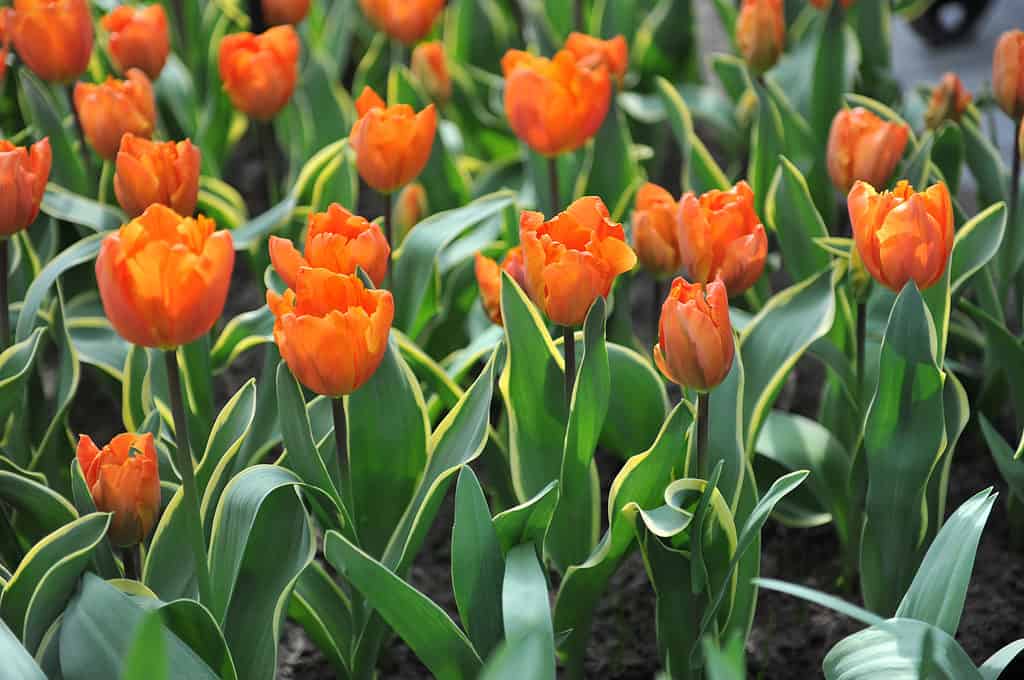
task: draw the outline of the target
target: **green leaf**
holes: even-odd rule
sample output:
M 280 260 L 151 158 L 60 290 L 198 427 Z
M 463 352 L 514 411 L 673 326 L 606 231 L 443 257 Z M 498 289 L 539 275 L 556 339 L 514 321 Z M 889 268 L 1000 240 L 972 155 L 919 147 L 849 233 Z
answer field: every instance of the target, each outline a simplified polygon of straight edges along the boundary
M 353 646 L 353 625 L 350 599 L 319 562 L 314 561 L 303 571 L 295 585 L 287 615 L 302 626 L 317 647 L 331 662 L 340 677 L 348 677 L 348 667 L 350 651 Z
M 168 680 L 169 676 L 167 646 L 161 618 L 158 611 L 151 611 L 143 616 L 141 620 L 135 627 L 135 636 L 126 656 L 120 680 Z
M 97 512 L 91 493 L 88 487 L 77 459 L 73 459 L 70 464 L 72 489 L 74 503 L 78 516 L 86 516 Z M 103 577 L 109 579 L 122 577 L 123 573 L 121 568 L 118 564 L 109 541 L 100 541 L 93 550 L 92 560 L 98 574 Z
M 253 218 L 232 232 L 234 248 L 238 250 L 246 250 L 259 247 L 263 239 L 290 220 L 298 202 L 295 193 L 290 194 L 263 213 Z
M 20 533 L 31 545 L 77 518 L 78 514 L 73 506 L 62 496 L 34 479 L 4 469 L 0 474 L 0 499 L 17 511 L 16 526 Z
M 550 664 L 549 657 L 551 652 L 545 634 L 535 633 L 523 636 L 500 646 L 490 658 L 479 676 L 479 680 L 520 680 L 524 678 L 541 678 Z
M 502 605 L 505 637 L 511 643 L 534 634 L 540 635 L 546 647 L 544 655 L 547 659 L 536 678 L 540 680 L 555 680 L 554 635 L 546 579 L 536 553 L 536 548 L 531 544 L 524 544 L 511 549 L 507 558 L 502 589 Z
M 982 680 L 998 680 L 1001 676 L 1002 672 L 1024 651 L 1024 639 L 1021 639 L 1007 645 L 987 659 L 979 669 Z
M 607 348 L 611 382 L 610 401 L 600 439 L 600 448 L 616 453 L 625 458 L 648 448 L 657 436 L 668 412 L 668 400 L 664 381 L 653 367 L 649 359 L 628 347 L 608 342 Z
M 959 192 L 961 172 L 965 155 L 963 139 L 963 134 L 959 125 L 947 121 L 936 133 L 934 145 L 932 151 L 932 160 L 936 169 L 941 173 L 942 178 L 946 181 L 951 195 L 956 196 Z
M 52 91 L 48 91 L 47 86 L 27 68 L 18 69 L 18 107 L 40 138 L 49 137 L 53 157 L 52 170 L 52 178 L 60 184 L 80 194 L 86 195 L 91 194 L 95 184 L 90 179 L 88 171 L 83 161 L 86 150 L 82 148 L 75 132 L 63 123 L 67 110 L 67 104 L 59 110 Z
M 119 229 L 128 219 L 119 209 L 98 202 L 67 190 L 56 184 L 50 182 L 47 186 L 42 200 L 41 211 L 56 219 L 86 227 L 95 232 L 103 232 Z
M 256 395 L 255 380 L 250 378 L 227 403 L 218 415 L 214 423 L 202 457 L 195 471 L 197 489 L 201 499 L 201 512 L 206 530 L 210 531 L 214 513 L 225 487 L 229 482 L 229 471 L 252 426 L 256 408 Z
M 1010 494 L 1024 499 L 1024 459 L 1015 457 L 1015 453 L 982 413 L 978 415 L 984 437 L 990 451 L 1002 476 L 1009 488 Z
M 625 117 L 620 109 L 613 101 L 612 107 L 594 138 L 592 165 L 588 174 L 585 194 L 601 196 L 607 203 L 612 212 L 612 218 L 616 220 L 620 219 L 628 202 L 644 180 L 644 175 L 632 152 L 633 143 Z
M 665 103 L 671 128 L 682 151 L 683 165 L 681 181 L 684 190 L 700 193 L 713 189 L 727 190 L 731 185 L 728 178 L 719 166 L 705 145 L 696 135 L 691 114 L 679 91 L 667 80 L 658 76 L 656 83 L 658 91 Z
M 785 149 L 785 133 L 780 112 L 772 99 L 761 85 L 754 84 L 758 97 L 758 112 L 751 145 L 748 175 L 755 197 L 755 210 L 758 215 L 765 215 L 764 209 L 779 156 Z
M 525 543 L 541 543 L 548 526 L 558 497 L 557 493 L 558 481 L 553 481 L 532 498 L 520 504 L 495 515 L 493 519 L 493 525 L 500 543 L 502 553 L 507 554 L 514 546 Z
M 0 422 L 0 435 L 5 432 L 11 419 L 19 417 L 24 408 L 24 393 L 22 387 L 33 366 L 40 347 L 43 329 L 37 329 L 31 335 L 0 352 L 0 414 L 5 414 Z
M 826 268 L 830 261 L 829 255 L 815 243 L 815 239 L 829 237 L 827 228 L 813 201 L 806 180 L 794 164 L 782 155 L 765 202 L 765 215 L 768 225 L 777 233 L 785 267 L 794 280 L 802 281 Z
M 0 670 L 0 680 L 47 680 L 45 676 L 29 652 L 22 646 L 3 620 L 0 620 L 0 657 L 4 658 L 4 663 Z
M 885 619 L 871 612 L 854 605 L 839 597 L 825 593 L 803 586 L 773 579 L 759 578 L 755 580 L 756 586 L 797 597 L 820 606 L 830 609 L 869 626 L 885 625 Z
M 956 295 L 972 276 L 984 266 L 998 253 L 1003 242 L 1006 231 L 1007 211 L 1005 204 L 1000 203 L 991 206 L 976 215 L 957 230 L 950 267 L 951 288 L 952 294 Z
M 210 361 L 214 373 L 220 373 L 233 363 L 237 357 L 247 350 L 263 344 L 273 342 L 273 327 L 276 319 L 265 304 L 258 309 L 240 314 L 232 318 L 217 337 L 210 354 Z
M 831 124 L 836 112 L 843 106 L 843 94 L 849 90 L 846 78 L 846 33 L 844 29 L 844 9 L 837 3 L 833 3 L 819 37 L 813 69 L 812 80 L 809 121 L 819 144 L 824 144 L 828 137 Z

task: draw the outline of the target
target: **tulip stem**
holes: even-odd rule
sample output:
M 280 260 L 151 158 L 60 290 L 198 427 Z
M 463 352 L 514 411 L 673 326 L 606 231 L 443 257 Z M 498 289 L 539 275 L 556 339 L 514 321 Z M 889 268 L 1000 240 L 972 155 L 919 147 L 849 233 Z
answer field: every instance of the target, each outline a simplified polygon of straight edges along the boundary
M 383 214 L 385 235 L 387 242 L 392 251 L 393 252 L 397 245 L 393 243 L 393 208 L 390 194 L 382 194 L 384 201 L 384 216 Z
M 864 383 L 866 363 L 866 341 L 867 307 L 866 303 L 861 302 L 857 304 L 856 335 L 856 385 L 858 405 L 863 413 L 865 405 L 863 404 L 865 387 Z
M 575 26 L 577 31 L 584 32 L 584 21 L 583 0 L 574 0 L 574 4 Z
M 348 450 L 347 422 L 343 396 L 332 400 L 332 410 L 337 457 L 339 468 L 341 486 L 345 495 L 344 501 L 348 508 L 350 515 L 354 516 L 353 499 L 350 480 Z
M 126 547 L 122 549 L 122 558 L 124 566 L 125 578 L 132 580 L 140 580 L 141 572 L 141 545 L 137 544 L 130 547 Z
M 557 159 L 556 155 L 548 158 L 548 165 L 550 186 L 551 216 L 553 219 L 560 211 L 561 203 Z
M 567 414 L 571 409 L 576 372 L 575 334 L 573 328 L 568 326 L 563 326 L 563 340 L 565 360 L 565 397 L 567 408 Z
M 9 238 L 5 237 L 0 237 L 0 352 L 7 349 L 11 341 L 9 300 L 8 293 L 8 246 Z
M 204 530 L 202 526 L 201 512 L 190 444 L 187 417 L 182 396 L 182 388 L 176 350 L 172 349 L 165 351 L 166 370 L 172 410 L 175 427 L 177 466 L 182 479 L 183 500 L 186 510 L 191 516 L 188 526 L 195 564 L 200 597 L 200 601 L 208 606 L 212 606 L 212 590 Z
M 697 445 L 696 449 L 697 461 L 697 476 L 701 479 L 707 479 L 708 473 L 707 469 L 708 455 L 710 418 L 709 414 L 710 400 L 710 391 L 698 393 L 696 398 L 697 404 Z
M 659 339 L 659 333 L 661 310 L 664 303 L 665 294 L 661 280 L 656 277 L 653 280 L 651 311 L 653 334 L 652 344 L 656 344 Z

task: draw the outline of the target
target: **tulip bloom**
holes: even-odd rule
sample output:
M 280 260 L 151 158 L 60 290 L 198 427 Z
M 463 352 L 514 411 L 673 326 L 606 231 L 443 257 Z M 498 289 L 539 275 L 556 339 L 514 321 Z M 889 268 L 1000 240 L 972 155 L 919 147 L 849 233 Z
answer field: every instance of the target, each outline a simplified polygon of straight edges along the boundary
M 691 279 L 697 282 L 706 283 L 718 278 L 722 280 L 730 296 L 740 295 L 755 283 L 763 271 L 767 254 L 767 237 L 763 226 L 754 209 L 754 197 L 751 188 L 744 180 L 728 191 L 711 190 L 698 198 L 692 193 L 685 194 L 680 201 L 680 220 L 677 234 L 682 264 Z
M 233 240 L 229 231 L 215 231 L 215 222 L 202 216 L 195 219 L 183 217 L 164 205 L 154 203 L 144 213 L 104 239 L 95 265 L 99 291 L 106 314 L 115 330 L 128 341 L 145 347 L 167 349 L 190 343 L 209 331 L 222 312 L 228 291 L 234 262 Z
M 524 260 L 521 246 L 516 246 L 507 252 L 500 266 L 493 260 L 478 252 L 475 259 L 475 273 L 481 296 L 481 301 L 485 310 L 492 322 L 498 325 L 504 325 L 501 313 L 501 293 L 502 271 L 508 272 L 521 288 L 526 287 Z
M 527 293 L 554 324 L 568 327 L 582 324 L 595 298 L 607 296 L 616 277 L 632 269 L 636 263 L 636 255 L 626 243 L 622 226 L 610 220 L 608 209 L 599 197 L 582 197 L 568 207 L 566 211 L 545 222 L 542 213 L 526 211 L 521 214 L 520 228 Z
M 893 191 L 878 192 L 866 182 L 857 182 L 848 196 L 848 205 L 856 246 L 864 265 L 873 277 L 888 288 L 898 293 L 909 280 L 914 280 L 920 290 L 925 290 L 937 282 L 943 276 L 954 242 L 954 219 L 950 195 L 945 183 L 938 183 L 921 192 L 916 192 L 906 180 L 899 182 Z
M 943 76 L 938 86 L 934 88 L 928 109 L 925 114 L 926 125 L 931 129 L 937 128 L 946 120 L 959 121 L 961 117 L 966 111 L 972 100 L 971 94 L 967 91 L 959 77 L 955 73 L 947 72 Z
M 76 454 L 82 473 L 97 510 L 113 513 L 108 535 L 117 547 L 131 547 L 143 541 L 154 527 L 160 508 L 161 497 L 158 460 L 153 436 L 150 432 L 140 435 L 124 433 L 115 437 L 101 450 L 88 435 L 80 435 Z
M 298 59 L 300 51 L 300 43 L 297 33 L 290 25 L 272 27 L 258 36 L 251 33 L 238 33 L 225 36 L 221 41 L 219 53 L 219 70 L 221 79 L 233 106 L 255 120 L 269 121 L 289 102 L 298 78 Z
M 1024 30 L 1011 30 L 1002 34 L 996 46 L 993 58 L 993 71 L 992 80 L 995 99 L 1004 112 L 1015 120 L 1024 115 Z
M 762 73 L 774 65 L 783 51 L 785 40 L 785 20 L 782 0 L 745 0 L 736 21 L 736 39 L 740 51 L 751 70 L 756 73 Z
M 509 50 L 502 59 L 502 68 L 506 80 L 504 98 L 505 111 L 514 133 L 535 151 L 549 157 L 578 149 L 599 130 L 609 110 L 611 95 L 611 80 L 607 69 L 601 64 L 594 68 L 581 64 L 569 50 L 560 51 L 550 60 L 517 50 Z
M 302 267 L 297 274 L 297 286 L 280 295 L 268 290 L 267 303 L 275 317 L 274 338 L 284 360 L 295 377 L 305 386 L 316 393 L 335 398 L 354 392 L 371 377 L 379 365 L 386 349 L 394 311 L 392 294 L 385 290 L 366 289 L 358 276 L 333 273 L 325 269 Z
M 580 65 L 593 68 L 603 65 L 620 86 L 628 67 L 629 56 L 627 43 L 624 37 L 620 35 L 608 40 L 604 40 L 577 32 L 571 32 L 563 48 L 574 55 Z
M 94 38 L 93 26 L 87 0 L 15 0 L 13 17 L 9 27 L 15 48 L 19 56 L 34 73 L 44 80 L 54 82 L 70 82 L 85 72 L 90 59 Z
M 74 103 L 84 135 L 99 156 L 107 160 L 113 160 L 118 151 L 122 137 L 128 133 L 141 137 L 148 138 L 152 135 L 156 121 L 156 105 L 151 83 L 144 73 L 137 69 L 129 69 L 126 80 L 118 80 L 108 76 L 106 82 L 99 84 L 77 83 L 74 90 Z
M 443 105 L 450 98 L 452 91 L 452 85 L 443 44 L 437 41 L 418 44 L 413 51 L 411 59 L 411 69 L 434 100 Z
M 710 390 L 722 382 L 730 371 L 734 357 L 734 341 L 729 313 L 728 297 L 725 284 L 717 279 L 705 286 L 701 283 L 691 284 L 678 276 L 673 282 L 668 298 L 664 302 L 659 322 L 659 340 L 653 351 L 655 363 L 663 374 L 674 383 L 703 392 Z
M 444 0 L 359 0 L 360 7 L 367 18 L 375 27 L 408 46 L 413 45 L 429 33 L 435 20 L 444 6 Z
M 170 50 L 168 19 L 162 5 L 155 4 L 144 7 L 134 8 L 122 4 L 102 19 L 102 24 L 109 34 L 109 51 L 114 62 L 122 72 L 135 67 L 141 70 L 152 80 L 157 79 L 165 64 Z
M 264 22 L 269 26 L 290 24 L 294 25 L 298 24 L 307 16 L 310 6 L 310 0 L 261 0 Z
M 836 115 L 831 125 L 827 149 L 827 166 L 832 182 L 841 193 L 848 193 L 857 180 L 862 180 L 874 186 L 885 186 L 902 156 L 909 138 L 908 126 L 886 121 L 864 108 L 858 107 L 853 109 L 842 109 Z
M 428 198 L 425 189 L 421 184 L 414 182 L 407 185 L 397 196 L 393 217 L 394 221 L 396 243 L 401 243 L 411 230 L 429 214 Z
M 366 87 L 356 102 L 359 118 L 352 127 L 349 141 L 356 153 L 357 168 L 364 181 L 378 192 L 389 194 L 417 177 L 425 167 L 429 159 L 437 127 L 436 111 L 433 103 L 417 113 L 410 106 L 403 104 L 387 107 L 385 103 L 370 87 Z
M 130 217 L 141 215 L 151 204 L 160 203 L 185 216 L 191 216 L 195 211 L 198 195 L 201 155 L 200 150 L 187 139 L 180 142 L 153 142 L 127 133 L 122 139 L 116 158 L 116 170 L 114 178 L 114 189 L 119 204 Z
M 15 146 L 7 140 L 0 140 L 0 238 L 6 238 L 26 228 L 33 223 L 38 215 L 51 168 L 52 154 L 48 138 L 45 138 L 28 148 Z
M 638 192 L 632 220 L 634 247 L 642 266 L 657 277 L 671 276 L 681 268 L 682 262 L 677 236 L 680 206 L 667 190 L 653 183 L 646 183 Z

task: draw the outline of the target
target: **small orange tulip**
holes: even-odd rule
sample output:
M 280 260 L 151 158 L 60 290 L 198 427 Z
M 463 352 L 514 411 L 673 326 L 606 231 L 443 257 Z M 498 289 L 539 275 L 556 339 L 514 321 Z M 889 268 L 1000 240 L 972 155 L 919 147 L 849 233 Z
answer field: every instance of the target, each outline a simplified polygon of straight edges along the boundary
M 475 273 L 481 296 L 481 301 L 485 310 L 492 322 L 498 325 L 504 325 L 501 313 L 501 272 L 505 270 L 525 290 L 525 268 L 522 247 L 518 246 L 508 250 L 500 266 L 497 262 L 478 252 L 475 259 Z
M 993 59 L 993 69 L 992 82 L 995 99 L 1004 112 L 1012 118 L 1017 119 L 1024 115 L 1024 31 L 1015 29 L 1002 34 L 996 46 Z
M 299 270 L 304 267 L 323 268 L 339 274 L 355 274 L 357 267 L 362 268 L 376 285 L 383 282 L 387 272 L 391 250 L 380 228 L 362 217 L 354 215 L 335 202 L 330 205 L 327 212 L 311 214 L 309 218 L 304 257 L 288 239 L 272 236 L 269 243 L 270 256 L 276 271 L 289 288 L 296 288 Z
M 683 266 L 677 238 L 680 206 L 667 190 L 653 183 L 646 183 L 638 192 L 632 220 L 634 247 L 642 266 L 657 277 L 669 276 L 677 272 Z
M 947 72 L 943 76 L 938 86 L 934 88 L 928 109 L 925 114 L 926 125 L 931 129 L 937 128 L 946 120 L 959 121 L 961 117 L 966 111 L 972 100 L 971 94 L 967 91 L 959 77 L 955 73 Z
M 288 24 L 297 25 L 306 18 L 310 8 L 310 0 L 261 0 L 264 23 L 271 26 Z
M 183 216 L 191 216 L 195 211 L 198 195 L 201 155 L 200 150 L 187 139 L 180 142 L 154 142 L 129 134 L 124 134 L 116 158 L 116 170 L 114 178 L 114 190 L 119 204 L 130 217 L 138 216 L 154 203 L 164 204 Z
M 604 40 L 577 32 L 571 32 L 563 48 L 575 56 L 579 64 L 593 68 L 603 64 L 608 72 L 620 86 L 627 70 L 629 59 L 628 46 L 624 37 L 620 35 L 608 40 Z
M 691 279 L 697 282 L 706 283 L 718 278 L 722 280 L 730 296 L 740 295 L 756 282 L 763 271 L 767 254 L 767 237 L 763 226 L 754 209 L 754 196 L 750 187 L 744 180 L 728 191 L 711 190 L 698 198 L 691 192 L 681 198 L 680 222 L 677 234 L 682 264 Z
M 109 50 L 113 60 L 122 72 L 132 68 L 137 68 L 145 72 L 150 79 L 157 80 L 166 62 L 170 49 L 169 29 L 167 16 L 162 5 L 154 4 L 145 7 L 133 8 L 123 4 L 102 19 L 102 24 L 109 34 Z
M 762 73 L 772 67 L 777 61 L 783 50 L 785 41 L 785 20 L 782 0 L 745 0 L 736 21 L 736 39 L 740 51 L 751 70 L 757 73 Z
M 156 105 L 151 83 L 144 73 L 137 69 L 129 69 L 126 80 L 118 80 L 109 76 L 102 84 L 77 83 L 74 90 L 74 103 L 84 135 L 96 152 L 105 160 L 113 160 L 119 148 L 122 137 L 127 133 L 146 138 L 152 135 L 156 121 Z
M 448 68 L 447 60 L 442 42 L 437 41 L 418 44 L 413 51 L 411 59 L 411 69 L 434 100 L 443 105 L 452 95 L 452 84 Z
M 364 181 L 374 189 L 385 194 L 390 193 L 416 178 L 423 170 L 429 159 L 437 127 L 436 111 L 433 103 L 417 113 L 408 105 L 400 104 L 389 107 L 370 87 L 366 87 L 356 102 L 359 118 L 353 126 L 349 140 L 356 153 L 357 168 Z
M 94 38 L 93 26 L 87 0 L 15 0 L 13 17 L 10 28 L 15 49 L 19 56 L 34 73 L 44 80 L 54 82 L 70 82 L 85 72 L 90 59 Z
M 258 36 L 251 33 L 238 33 L 225 36 L 221 41 L 219 55 L 219 70 L 221 79 L 233 105 L 251 118 L 258 120 L 270 120 L 286 106 L 292 96 L 298 77 L 298 59 L 300 51 L 300 42 L 297 34 L 291 25 L 272 27 Z
M 858 179 L 878 187 L 885 185 L 902 156 L 909 138 L 908 126 L 885 121 L 867 109 L 858 107 L 853 109 L 842 109 L 836 115 L 831 125 L 827 149 L 827 166 L 832 182 L 840 192 L 847 193 Z
M 38 215 L 51 168 L 52 154 L 48 138 L 45 138 L 28 148 L 15 146 L 7 140 L 0 140 L 0 238 L 6 238 L 26 228 L 33 223 Z
M 590 196 L 578 199 L 563 212 L 546 222 L 542 213 L 526 211 L 521 214 L 520 228 L 527 292 L 553 323 L 565 326 L 574 326 L 583 322 L 590 307 L 597 297 L 608 295 L 616 276 L 631 270 L 636 265 L 636 255 L 626 243 L 622 226 L 612 221 L 607 208 L 600 198 Z
M 229 288 L 234 261 L 233 240 L 229 231 L 215 231 L 215 222 L 200 215 L 197 219 L 183 217 L 164 205 L 154 203 L 144 213 L 105 238 L 96 261 L 97 283 L 106 315 L 117 332 L 128 341 L 145 347 L 168 349 L 190 343 L 209 331 L 223 310 Z
M 699 283 L 691 284 L 679 276 L 673 282 L 669 295 L 663 305 L 659 322 L 659 340 L 653 351 L 655 363 L 663 374 L 674 383 L 703 392 L 712 389 L 723 381 L 731 369 L 735 352 L 726 287 L 720 279 L 706 285 Z
M 434 22 L 444 6 L 444 0 L 358 0 L 366 17 L 375 27 L 408 46 L 413 45 L 429 33 Z
M 407 185 L 397 196 L 393 216 L 396 242 L 401 243 L 411 230 L 429 214 L 429 206 L 427 194 L 423 186 L 416 181 Z
M 914 280 L 921 291 L 935 284 L 942 277 L 954 243 L 954 221 L 951 200 L 946 184 L 940 182 L 919 193 L 905 180 L 899 182 L 893 191 L 878 192 L 866 182 L 858 181 L 848 196 L 848 207 L 856 245 L 863 264 L 874 278 L 893 291 L 899 292 L 909 280 Z
M 389 291 L 366 289 L 358 276 L 339 274 L 324 269 L 303 267 L 298 271 L 296 289 L 289 289 L 282 295 L 267 291 L 267 303 L 275 317 L 274 338 L 284 360 L 297 379 L 310 390 L 332 398 L 353 393 L 371 377 L 379 365 L 386 349 L 394 311 L 393 297 Z
M 570 51 L 562 50 L 550 60 L 517 50 L 509 50 L 502 59 L 502 66 L 506 81 L 504 97 L 505 111 L 514 133 L 535 151 L 546 156 L 553 156 L 578 149 L 599 130 L 609 110 L 611 95 L 611 79 L 603 64 L 593 68 L 582 65 Z
M 100 449 L 88 435 L 80 435 L 76 456 L 97 510 L 113 513 L 108 535 L 117 547 L 131 547 L 145 540 L 155 525 L 161 502 L 158 459 L 153 436 L 150 432 L 140 435 L 124 433 L 113 438 L 107 445 Z

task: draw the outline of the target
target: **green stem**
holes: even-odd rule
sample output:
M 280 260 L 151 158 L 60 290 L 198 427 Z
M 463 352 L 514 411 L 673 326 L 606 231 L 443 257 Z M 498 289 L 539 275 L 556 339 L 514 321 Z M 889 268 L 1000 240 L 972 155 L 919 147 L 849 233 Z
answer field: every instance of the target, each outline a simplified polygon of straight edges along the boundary
M 565 363 L 565 398 L 567 410 L 567 414 L 570 412 L 576 374 L 575 335 L 573 328 L 564 325 L 563 332 Z
M 10 317 L 8 285 L 8 260 L 9 238 L 3 236 L 0 240 L 0 352 L 7 349 L 11 340 Z
M 549 181 L 551 208 L 550 218 L 554 218 L 561 210 L 561 205 L 559 181 L 557 162 L 557 156 L 550 156 L 548 160 Z
M 861 302 L 857 304 L 856 316 L 856 378 L 857 402 L 862 414 L 866 409 L 865 398 L 866 346 L 867 307 L 865 302 Z
M 584 17 L 583 0 L 574 0 L 574 13 L 575 27 L 578 32 L 584 32 Z
M 140 580 L 141 576 L 141 543 L 130 547 L 126 547 L 122 549 L 122 557 L 126 578 L 132 580 Z
M 351 517 L 355 516 L 349 468 L 348 449 L 347 422 L 343 397 L 332 399 L 332 410 L 336 448 L 342 492 L 344 496 L 344 501 Z
M 697 476 L 701 479 L 707 479 L 708 473 L 707 469 L 710 426 L 710 391 L 697 394 L 697 445 L 696 449 L 697 459 Z
M 381 194 L 384 201 L 384 207 L 383 222 L 385 239 L 391 249 L 391 258 L 386 269 L 384 281 L 379 283 L 382 288 L 390 288 L 391 284 L 391 266 L 393 262 L 393 256 L 398 244 L 394 243 L 393 214 L 392 194 Z
M 109 190 L 112 181 L 112 177 L 114 169 L 114 164 L 110 161 L 103 159 L 99 186 L 98 189 L 98 202 L 102 204 L 106 204 L 110 201 Z

